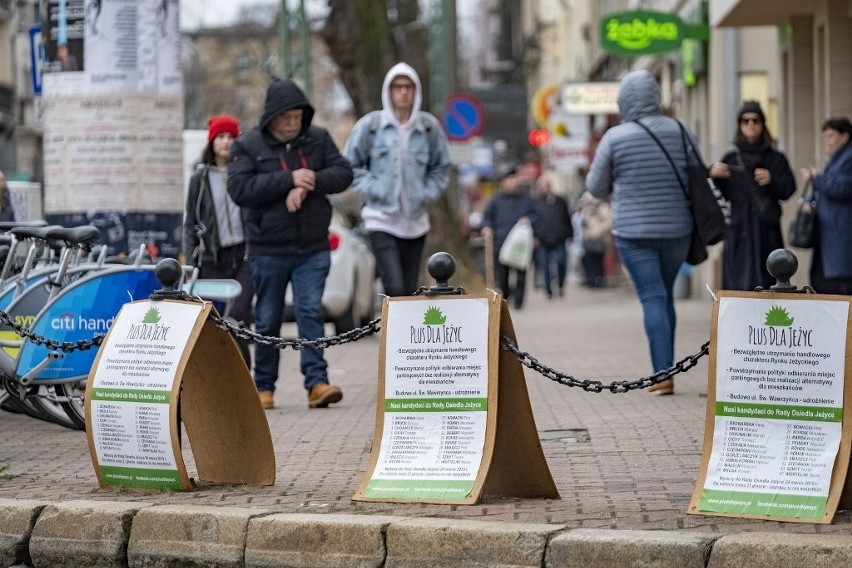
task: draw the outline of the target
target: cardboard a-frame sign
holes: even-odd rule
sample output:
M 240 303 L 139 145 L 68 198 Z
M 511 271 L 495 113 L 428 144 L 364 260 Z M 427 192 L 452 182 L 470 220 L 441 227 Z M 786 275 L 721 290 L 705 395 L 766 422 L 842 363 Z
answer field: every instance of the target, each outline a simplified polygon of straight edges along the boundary
M 200 480 L 219 483 L 262 485 L 273 485 L 275 475 L 275 461 L 270 431 L 252 379 L 231 334 L 217 327 L 208 317 L 213 308 L 210 302 L 155 301 L 146 300 L 126 304 L 116 317 L 102 345 L 88 378 L 85 402 L 87 434 L 90 453 L 100 486 L 168 490 L 188 490 L 192 488 L 181 451 L 179 420 L 185 425 Z
M 382 338 L 379 358 L 376 424 L 368 469 L 352 500 L 365 501 L 476 504 L 482 495 L 559 499 L 538 436 L 521 365 L 512 354 L 500 349 L 500 335 L 516 340 L 506 302 L 495 294 L 491 296 L 402 297 L 385 300 L 382 316 Z
M 830 523 L 839 504 L 843 509 L 852 504 L 852 480 L 847 476 L 852 441 L 852 379 L 852 335 L 849 327 L 852 299 L 848 296 L 777 293 L 719 292 L 713 310 L 704 447 L 698 477 L 687 513 L 810 523 Z

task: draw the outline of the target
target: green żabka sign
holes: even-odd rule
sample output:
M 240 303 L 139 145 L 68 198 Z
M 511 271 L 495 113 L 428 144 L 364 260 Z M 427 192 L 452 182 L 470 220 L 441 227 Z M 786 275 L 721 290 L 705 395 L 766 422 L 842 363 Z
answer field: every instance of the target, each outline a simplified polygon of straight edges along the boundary
M 630 56 L 669 52 L 678 49 L 684 39 L 708 39 L 708 26 L 702 24 L 694 25 L 685 23 L 676 14 L 650 11 L 631 11 L 610 14 L 601 19 L 601 45 L 604 50 L 611 53 Z

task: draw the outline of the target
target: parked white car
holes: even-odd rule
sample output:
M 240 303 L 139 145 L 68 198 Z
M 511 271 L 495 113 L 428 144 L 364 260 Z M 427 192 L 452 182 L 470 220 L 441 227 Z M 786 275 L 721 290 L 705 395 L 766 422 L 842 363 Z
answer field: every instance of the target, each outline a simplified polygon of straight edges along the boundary
M 366 241 L 350 227 L 342 214 L 335 210 L 329 229 L 329 240 L 331 247 L 331 265 L 322 299 L 325 321 L 333 323 L 336 335 L 364 325 L 375 318 L 378 301 L 376 287 L 376 261 Z M 288 287 L 285 303 L 284 321 L 295 321 L 292 305 L 292 289 Z

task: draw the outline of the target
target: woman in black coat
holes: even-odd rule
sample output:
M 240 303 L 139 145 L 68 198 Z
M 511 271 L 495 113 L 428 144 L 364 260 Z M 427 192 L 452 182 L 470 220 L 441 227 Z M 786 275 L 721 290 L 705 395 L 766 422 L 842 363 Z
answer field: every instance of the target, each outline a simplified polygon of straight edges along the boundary
M 784 246 L 780 222 L 782 209 L 779 201 L 789 199 L 795 192 L 795 178 L 785 155 L 774 148 L 773 140 L 765 124 L 765 115 L 757 101 L 745 101 L 738 114 L 738 130 L 734 140 L 735 148 L 724 155 L 720 161 L 711 165 L 709 173 L 731 206 L 731 217 L 724 241 L 722 272 L 722 289 L 750 291 L 759 286 L 765 288 L 775 284 L 766 267 L 766 259 L 771 252 Z

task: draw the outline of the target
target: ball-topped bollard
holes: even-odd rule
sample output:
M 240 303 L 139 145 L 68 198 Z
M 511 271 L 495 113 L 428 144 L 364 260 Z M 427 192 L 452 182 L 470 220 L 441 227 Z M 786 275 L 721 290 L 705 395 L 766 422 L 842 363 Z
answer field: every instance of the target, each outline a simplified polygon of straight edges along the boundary
M 427 262 L 427 271 L 436 281 L 438 287 L 447 287 L 449 279 L 454 275 L 456 268 L 456 264 L 454 258 L 449 253 L 443 252 L 439 252 L 432 255 Z
M 768 255 L 766 263 L 767 269 L 771 276 L 776 279 L 776 284 L 770 286 L 770 290 L 775 291 L 795 291 L 797 287 L 790 283 L 791 278 L 796 272 L 798 268 L 798 259 L 792 251 L 785 249 L 776 249 Z
M 159 260 L 155 268 L 155 274 L 158 280 L 163 286 L 166 289 L 174 289 L 177 282 L 181 279 L 182 273 L 182 268 L 180 264 L 176 259 L 170 258 Z
M 427 262 L 427 270 L 431 277 L 435 279 L 437 285 L 427 289 L 424 294 L 428 295 L 465 294 L 464 289 L 453 287 L 448 284 L 449 279 L 453 276 L 456 270 L 456 263 L 453 257 L 449 253 L 443 252 L 439 252 L 431 255 Z
M 162 284 L 162 288 L 151 293 L 150 300 L 178 299 L 183 300 L 191 300 L 191 297 L 178 287 L 183 274 L 183 269 L 181 265 L 177 260 L 171 258 L 167 258 L 159 261 L 155 267 L 155 275 L 158 281 Z

